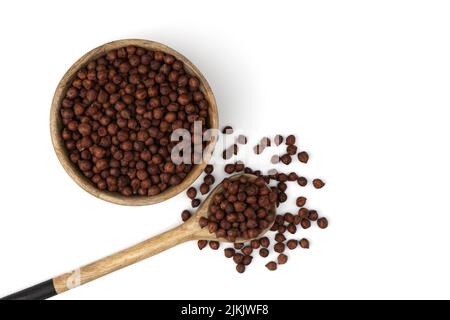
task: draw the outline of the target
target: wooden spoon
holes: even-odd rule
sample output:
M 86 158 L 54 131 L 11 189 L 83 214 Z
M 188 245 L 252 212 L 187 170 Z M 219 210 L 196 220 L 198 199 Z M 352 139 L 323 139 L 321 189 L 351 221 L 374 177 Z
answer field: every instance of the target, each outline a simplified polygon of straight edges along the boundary
M 214 195 L 224 189 L 220 183 L 210 194 L 189 220 L 177 227 L 119 252 L 101 259 L 70 272 L 61 275 L 39 284 L 3 298 L 0 300 L 36 300 L 45 299 L 64 292 L 113 272 L 162 252 L 184 242 L 192 240 L 214 240 L 224 242 L 230 242 L 224 238 L 217 238 L 215 233 L 209 233 L 208 228 L 201 228 L 199 225 L 199 218 L 207 216 L 210 203 Z M 254 181 L 258 177 L 248 174 L 238 174 L 229 179 L 234 180 L 238 179 L 242 176 L 246 176 L 250 181 Z M 273 226 L 269 225 L 258 237 L 265 233 Z M 249 240 L 238 238 L 235 242 L 244 242 Z M 272 210 L 275 214 L 275 204 Z

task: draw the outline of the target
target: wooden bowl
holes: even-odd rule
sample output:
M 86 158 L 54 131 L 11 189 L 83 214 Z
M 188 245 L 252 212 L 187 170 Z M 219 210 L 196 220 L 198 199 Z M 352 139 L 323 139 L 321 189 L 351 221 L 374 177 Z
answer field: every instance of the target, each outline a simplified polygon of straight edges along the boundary
M 61 136 L 62 124 L 60 116 L 60 106 L 70 85 L 75 77 L 78 70 L 86 65 L 91 61 L 105 55 L 108 51 L 131 45 L 144 48 L 150 50 L 161 51 L 172 55 L 183 62 L 186 70 L 190 74 L 196 76 L 200 81 L 200 89 L 208 102 L 209 106 L 209 128 L 214 129 L 218 129 L 218 114 L 216 102 L 212 90 L 204 77 L 196 67 L 185 57 L 176 51 L 160 43 L 148 40 L 134 39 L 126 39 L 110 42 L 94 49 L 83 56 L 76 62 L 72 66 L 63 77 L 57 87 L 52 102 L 50 117 L 50 125 L 51 137 L 55 152 L 60 162 L 65 170 L 74 181 L 82 188 L 89 193 L 103 200 L 117 204 L 135 206 L 155 204 L 173 197 L 187 188 L 198 178 L 206 166 L 209 160 L 216 142 L 214 138 L 209 142 L 205 150 L 206 154 L 204 160 L 201 164 L 196 164 L 184 180 L 178 185 L 170 188 L 155 196 L 133 196 L 127 197 L 120 194 L 100 190 L 87 178 L 82 173 L 76 165 L 70 160 Z

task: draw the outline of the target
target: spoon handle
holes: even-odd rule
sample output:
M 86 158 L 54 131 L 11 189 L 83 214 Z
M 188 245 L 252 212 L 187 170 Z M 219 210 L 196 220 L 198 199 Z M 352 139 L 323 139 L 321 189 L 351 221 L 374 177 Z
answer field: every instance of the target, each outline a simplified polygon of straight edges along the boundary
M 113 272 L 157 254 L 194 238 L 193 229 L 189 227 L 189 224 L 184 224 L 175 228 L 121 251 L 91 263 L 68 273 L 63 274 L 54 278 L 32 287 L 26 289 L 3 298 L 1 300 L 38 300 L 45 299 L 64 292 Z

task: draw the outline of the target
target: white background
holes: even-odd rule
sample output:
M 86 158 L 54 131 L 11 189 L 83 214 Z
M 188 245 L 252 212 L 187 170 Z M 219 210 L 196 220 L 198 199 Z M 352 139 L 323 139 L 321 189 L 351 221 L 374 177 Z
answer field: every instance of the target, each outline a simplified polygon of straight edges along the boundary
M 0 2 L 0 90 L 1 94 L 0 151 L 0 296 L 36 283 L 126 247 L 178 224 L 180 211 L 189 205 L 184 194 L 158 205 L 137 208 L 117 206 L 97 199 L 81 190 L 62 169 L 52 149 L 48 125 L 50 105 L 54 90 L 61 77 L 74 61 L 90 49 L 109 41 L 122 38 L 144 38 L 162 42 L 181 52 L 198 66 L 214 90 L 220 111 L 221 124 L 264 134 L 296 133 L 301 148 L 310 151 L 310 164 L 292 167 L 309 177 L 322 176 L 328 184 L 323 190 L 295 189 L 292 195 L 304 194 L 311 205 L 330 219 L 329 230 L 312 228 L 303 234 L 311 240 L 311 250 L 290 252 L 290 262 L 275 272 L 268 272 L 258 258 L 243 275 L 237 274 L 231 261 L 225 259 L 221 251 L 198 250 L 195 243 L 188 243 L 57 297 L 63 299 L 185 299 L 450 298 L 450 256 L 449 152 L 450 54 L 450 4 L 445 1 L 131 1 L 28 1 Z

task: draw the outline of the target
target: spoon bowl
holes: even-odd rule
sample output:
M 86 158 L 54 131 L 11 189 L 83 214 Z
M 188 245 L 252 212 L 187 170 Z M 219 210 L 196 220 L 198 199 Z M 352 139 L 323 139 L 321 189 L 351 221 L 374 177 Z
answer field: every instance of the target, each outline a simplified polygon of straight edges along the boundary
M 223 186 L 221 182 L 219 185 L 214 188 L 208 196 L 202 203 L 195 213 L 188 221 L 184 223 L 185 227 L 192 232 L 194 240 L 210 240 L 222 242 L 231 242 L 225 238 L 218 238 L 215 233 L 210 233 L 207 227 L 203 228 L 200 227 L 199 223 L 200 217 L 208 217 L 209 209 L 212 200 L 215 194 L 217 194 L 223 191 Z M 234 182 L 244 176 L 252 182 L 256 180 L 257 176 L 250 174 L 240 173 L 242 174 L 236 174 L 228 179 Z M 271 224 L 258 235 L 258 238 L 267 232 L 273 226 L 274 220 Z M 241 243 L 253 240 L 255 238 L 247 239 L 241 238 L 237 238 L 235 243 Z M 275 203 L 270 212 L 271 214 L 275 214 L 276 210 Z M 267 186 L 268 190 L 270 188 Z

